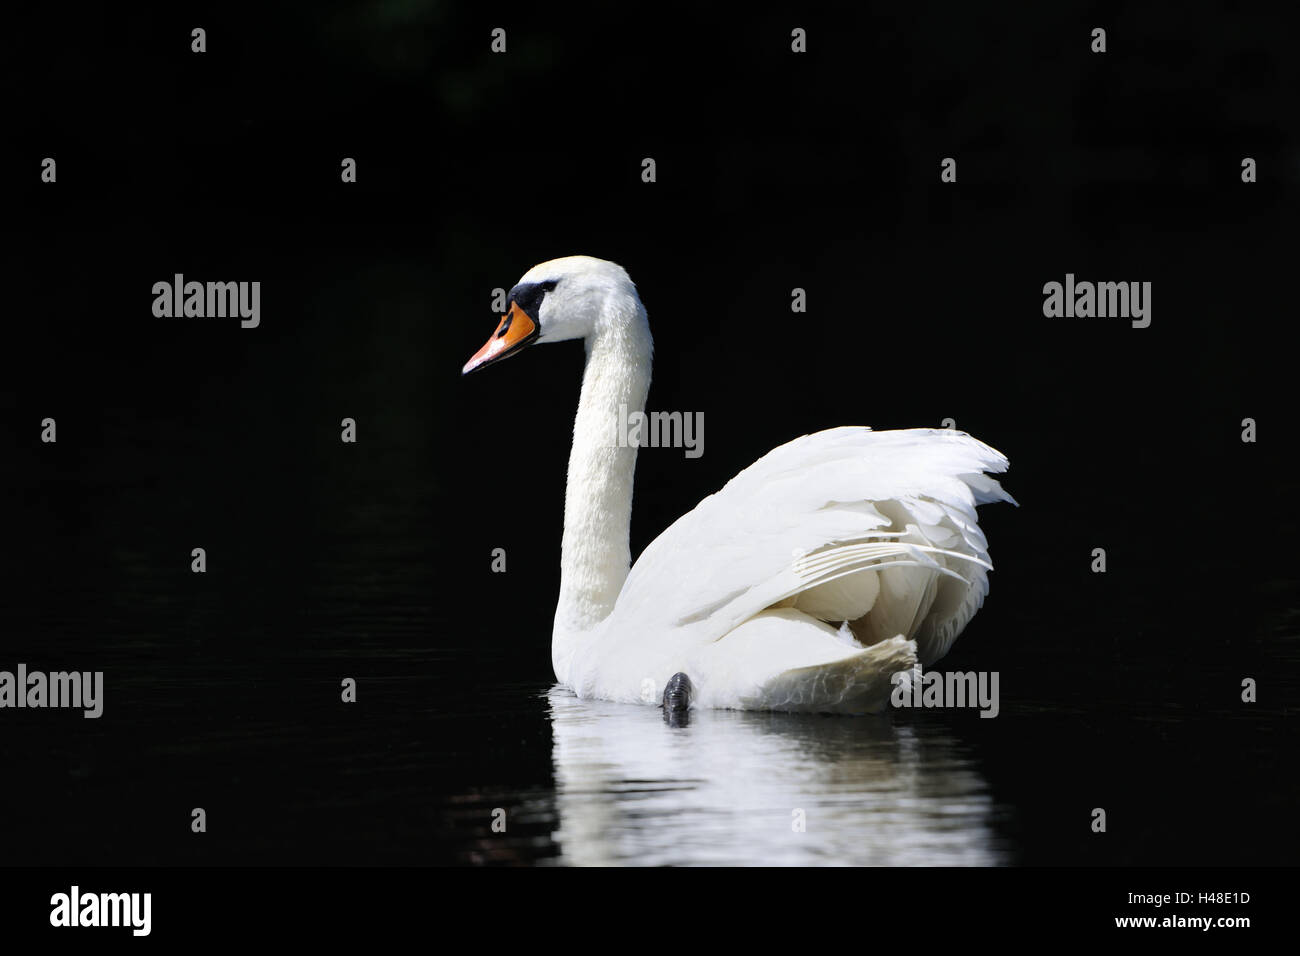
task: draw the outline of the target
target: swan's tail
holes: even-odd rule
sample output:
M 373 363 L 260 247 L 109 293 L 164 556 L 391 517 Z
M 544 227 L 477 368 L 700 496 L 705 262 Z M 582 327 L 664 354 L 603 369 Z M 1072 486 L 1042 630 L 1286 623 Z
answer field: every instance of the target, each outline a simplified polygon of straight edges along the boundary
M 888 709 L 894 687 L 892 678 L 895 673 L 911 671 L 918 663 L 916 643 L 899 635 L 880 642 L 850 656 L 826 663 L 784 671 L 763 685 L 758 694 L 742 703 L 747 708 L 794 712 L 843 713 L 877 713 Z

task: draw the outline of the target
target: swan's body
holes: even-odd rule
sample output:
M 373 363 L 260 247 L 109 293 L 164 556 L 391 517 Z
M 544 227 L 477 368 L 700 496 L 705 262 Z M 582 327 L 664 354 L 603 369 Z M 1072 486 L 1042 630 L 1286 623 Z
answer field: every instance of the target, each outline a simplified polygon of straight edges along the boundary
M 494 338 L 466 365 L 465 372 L 514 353 L 528 343 L 583 338 L 587 353 L 566 488 L 560 595 L 551 639 L 555 675 L 581 697 L 659 705 L 667 680 L 679 671 L 691 677 L 691 706 L 829 712 L 878 711 L 888 704 L 892 675 L 941 658 L 983 602 L 990 565 L 975 506 L 1011 498 L 985 472 L 1001 473 L 1008 463 L 1000 453 L 960 431 L 927 429 L 878 432 L 850 426 L 807 435 L 774 449 L 670 526 L 630 568 L 629 533 L 636 449 L 615 441 L 617 416 L 644 409 L 650 379 L 652 342 L 644 308 L 626 271 L 611 262 L 574 256 L 535 266 L 511 292 L 511 308 Z

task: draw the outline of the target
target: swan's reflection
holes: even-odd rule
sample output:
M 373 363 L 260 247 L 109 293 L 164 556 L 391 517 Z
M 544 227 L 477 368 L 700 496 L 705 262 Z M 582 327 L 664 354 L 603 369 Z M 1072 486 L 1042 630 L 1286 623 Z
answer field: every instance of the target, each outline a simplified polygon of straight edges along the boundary
M 834 864 L 887 865 L 992 865 L 1004 859 L 989 822 L 993 804 L 983 779 L 951 734 L 929 727 L 893 726 L 883 718 L 844 718 L 719 711 L 692 712 L 687 726 L 668 727 L 657 709 L 579 699 L 558 686 L 549 692 L 557 797 L 559 862 L 584 865 L 634 864 L 773 865 Z M 804 811 L 805 831 L 795 831 L 796 810 Z

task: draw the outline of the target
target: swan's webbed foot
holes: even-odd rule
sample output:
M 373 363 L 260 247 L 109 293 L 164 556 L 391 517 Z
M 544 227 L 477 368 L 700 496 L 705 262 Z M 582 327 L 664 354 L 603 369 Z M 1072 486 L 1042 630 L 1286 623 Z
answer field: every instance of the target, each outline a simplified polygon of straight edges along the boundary
M 689 709 L 690 701 L 693 691 L 693 686 L 689 677 L 683 672 L 678 672 L 672 676 L 666 684 L 663 696 L 663 710 L 666 719 L 672 724 L 685 717 Z

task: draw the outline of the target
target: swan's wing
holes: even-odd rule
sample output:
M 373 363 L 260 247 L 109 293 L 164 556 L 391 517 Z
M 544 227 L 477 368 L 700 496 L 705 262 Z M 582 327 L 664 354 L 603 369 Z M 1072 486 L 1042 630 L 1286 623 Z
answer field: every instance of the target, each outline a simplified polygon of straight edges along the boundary
M 825 620 L 852 619 L 860 639 L 869 644 L 900 633 L 916 639 L 923 663 L 940 658 L 981 603 L 987 590 L 988 546 L 975 518 L 977 504 L 1013 500 L 987 472 L 1005 472 L 1006 457 L 965 433 L 938 428 L 875 432 L 863 427 L 843 427 L 804 436 L 772 450 L 668 528 L 641 554 L 623 586 L 614 614 L 621 621 L 635 621 L 637 633 L 661 629 L 688 636 L 690 644 L 715 641 L 761 610 L 783 603 Z

